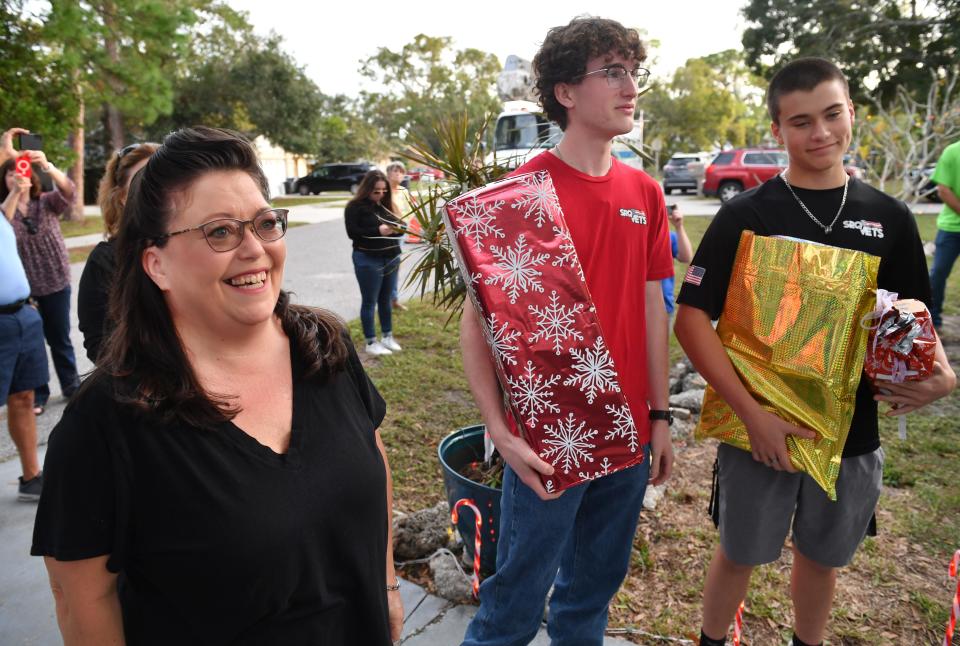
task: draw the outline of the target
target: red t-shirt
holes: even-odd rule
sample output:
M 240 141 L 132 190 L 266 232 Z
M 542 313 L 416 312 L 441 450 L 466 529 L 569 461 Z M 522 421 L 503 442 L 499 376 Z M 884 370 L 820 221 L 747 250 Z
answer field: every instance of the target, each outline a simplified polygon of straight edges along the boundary
M 631 408 L 641 444 L 649 443 L 648 398 L 648 376 L 645 321 L 645 282 L 671 277 L 674 273 L 665 203 L 660 186 L 644 172 L 625 165 L 615 159 L 607 175 L 595 177 L 579 172 L 548 152 L 544 152 L 517 169 L 513 175 L 544 170 L 550 173 L 597 312 L 603 335 L 618 373 L 621 388 Z

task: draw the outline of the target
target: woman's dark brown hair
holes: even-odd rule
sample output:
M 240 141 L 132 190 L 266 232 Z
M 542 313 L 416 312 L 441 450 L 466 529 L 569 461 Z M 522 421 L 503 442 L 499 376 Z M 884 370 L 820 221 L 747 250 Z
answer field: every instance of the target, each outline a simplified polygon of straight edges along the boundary
M 187 358 L 162 293 L 143 269 L 141 255 L 148 244 L 164 245 L 170 221 L 175 212 L 175 194 L 187 188 L 201 176 L 211 171 L 238 170 L 250 175 L 267 199 L 267 182 L 250 142 L 234 131 L 197 126 L 170 133 L 133 180 L 117 236 L 117 280 L 111 294 L 110 313 L 116 326 L 109 338 L 96 372 L 114 377 L 114 398 L 118 403 L 134 407 L 160 423 L 179 421 L 198 428 L 211 428 L 234 417 L 239 412 L 228 397 L 204 391 Z M 348 356 L 342 321 L 330 312 L 290 304 L 288 294 L 281 290 L 275 311 L 303 366 L 302 378 L 325 378 L 343 368 Z
M 107 165 L 99 186 L 97 201 L 100 207 L 104 222 L 104 226 L 107 238 L 114 238 L 118 232 L 126 195 L 126 189 L 130 176 L 131 170 L 139 163 L 153 154 L 159 146 L 153 143 L 142 143 L 129 146 L 113 155 Z
M 626 28 L 618 22 L 612 20 L 592 17 L 577 17 L 567 25 L 550 29 L 533 62 L 536 79 L 536 90 L 545 113 L 565 131 L 567 124 L 567 109 L 556 99 L 554 89 L 558 83 L 572 83 L 574 79 L 585 73 L 588 59 L 611 53 L 618 54 L 628 61 L 643 62 L 646 57 L 646 50 L 636 30 Z
M 373 169 L 366 173 L 359 185 L 357 191 L 354 196 L 347 204 L 360 203 L 368 200 L 372 201 L 371 198 L 372 193 L 378 181 L 384 182 L 386 189 L 386 194 L 379 203 L 392 212 L 396 212 L 393 201 L 393 194 L 386 174 L 378 169 Z
M 7 173 L 15 170 L 16 159 L 8 159 L 0 168 L 0 201 L 5 200 L 10 192 L 7 188 L 5 178 Z M 34 200 L 39 199 L 42 191 L 42 186 L 38 174 L 40 171 L 38 164 L 32 164 L 30 199 Z

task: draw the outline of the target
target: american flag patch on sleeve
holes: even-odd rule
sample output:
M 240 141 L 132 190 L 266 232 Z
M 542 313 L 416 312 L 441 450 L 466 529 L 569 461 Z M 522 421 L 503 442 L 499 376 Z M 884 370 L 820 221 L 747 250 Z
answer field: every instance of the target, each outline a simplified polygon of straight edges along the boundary
M 705 268 L 694 265 L 690 265 L 685 275 L 683 282 L 698 286 L 700 285 L 705 274 Z

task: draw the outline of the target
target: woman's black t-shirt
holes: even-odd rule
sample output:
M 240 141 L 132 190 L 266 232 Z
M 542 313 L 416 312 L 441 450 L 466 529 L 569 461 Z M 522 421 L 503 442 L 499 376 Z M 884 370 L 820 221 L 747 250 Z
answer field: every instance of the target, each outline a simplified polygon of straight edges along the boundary
M 868 253 L 880 258 L 877 280 L 879 287 L 899 294 L 899 298 L 913 298 L 929 304 L 930 292 L 926 261 L 915 219 L 905 204 L 858 180 L 850 179 L 847 200 L 830 234 L 826 234 L 801 208 L 780 177 L 776 176 L 759 186 L 738 196 L 722 206 L 701 240 L 691 265 L 703 269 L 699 285 L 684 281 L 677 301 L 682 304 L 702 309 L 716 320 L 723 310 L 729 281 L 742 231 L 749 230 L 763 236 L 783 235 Z M 876 404 L 868 379 L 864 375 L 859 384 L 850 431 L 844 448 L 843 457 L 851 457 L 872 452 L 880 446 Z M 843 189 L 811 190 L 794 187 L 796 194 L 818 219 L 826 225 L 832 221 L 841 204 Z
M 100 378 L 74 398 L 51 435 L 44 468 L 44 490 L 38 510 L 31 553 L 67 561 L 109 555 L 108 569 L 116 573 L 128 645 L 246 644 L 323 645 L 390 644 L 385 586 L 387 520 L 385 469 L 373 434 L 385 416 L 385 403 L 363 370 L 350 343 L 348 367 L 325 382 L 304 379 L 295 355 L 292 430 L 288 452 L 279 455 L 229 422 L 209 431 L 179 425 L 153 426 L 113 402 L 110 379 Z

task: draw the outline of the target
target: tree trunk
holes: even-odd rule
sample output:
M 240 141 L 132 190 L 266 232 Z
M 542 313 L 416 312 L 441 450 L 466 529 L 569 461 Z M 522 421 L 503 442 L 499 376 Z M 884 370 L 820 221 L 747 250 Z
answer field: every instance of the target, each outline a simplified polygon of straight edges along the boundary
M 76 192 L 71 219 L 82 223 L 85 217 L 84 210 L 84 159 L 85 137 L 84 123 L 85 107 L 82 88 L 78 87 L 79 105 L 75 131 L 70 135 L 70 144 L 76 156 L 76 160 L 68 173 L 69 178 L 75 183 Z
M 108 154 L 120 150 L 124 147 L 124 133 L 122 116 L 113 104 L 106 102 L 104 106 L 104 123 L 112 150 L 107 152 Z M 119 65 L 119 56 L 117 42 L 114 38 L 107 36 L 104 42 L 104 47 L 111 63 L 115 65 Z M 112 3 L 108 3 L 104 10 L 104 23 L 113 32 L 116 10 Z M 105 80 L 116 95 L 123 91 L 122 86 L 110 71 L 106 71 Z
M 112 152 L 120 150 L 124 147 L 124 132 L 122 116 L 115 106 L 109 103 L 104 105 L 104 120 L 108 135 Z

